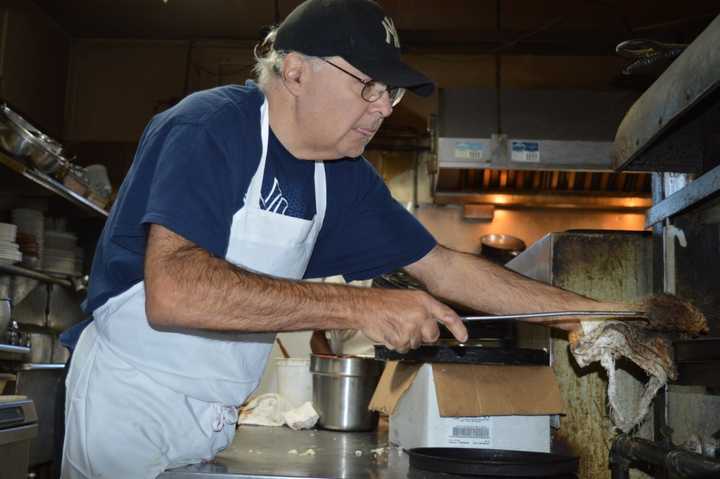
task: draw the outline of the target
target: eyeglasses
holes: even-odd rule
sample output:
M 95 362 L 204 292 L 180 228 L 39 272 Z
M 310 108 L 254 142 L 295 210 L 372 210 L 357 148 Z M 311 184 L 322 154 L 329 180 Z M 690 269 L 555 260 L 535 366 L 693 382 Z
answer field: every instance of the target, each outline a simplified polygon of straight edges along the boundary
M 401 87 L 390 87 L 374 80 L 365 80 L 324 58 L 320 57 L 320 59 L 359 81 L 363 84 L 363 88 L 361 92 L 361 97 L 367 102 L 372 103 L 380 99 L 385 92 L 387 92 L 392 107 L 395 107 L 401 100 L 405 93 L 405 89 Z

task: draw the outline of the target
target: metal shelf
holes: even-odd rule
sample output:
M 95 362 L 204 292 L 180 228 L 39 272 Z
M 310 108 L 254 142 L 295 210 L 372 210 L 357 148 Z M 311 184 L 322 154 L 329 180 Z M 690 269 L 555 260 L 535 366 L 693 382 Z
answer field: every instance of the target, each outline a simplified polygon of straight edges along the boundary
M 26 363 L 21 365 L 19 369 L 23 371 L 53 370 L 63 370 L 65 367 L 65 363 Z
M 24 360 L 29 355 L 31 351 L 29 347 L 16 346 L 7 344 L 0 344 L 0 359 L 5 360 Z
M 685 210 L 695 206 L 717 195 L 720 191 L 720 165 L 701 176 L 697 179 L 670 196 L 652 206 L 648 211 L 646 221 L 646 227 L 650 227 Z
M 59 278 L 45 272 L 21 266 L 4 264 L 0 263 L 0 272 L 7 274 L 22 276 L 40 281 L 59 285 L 64 287 L 73 288 L 73 283 L 68 279 Z
M 0 163 L 19 174 L 49 191 L 58 195 L 74 204 L 100 216 L 107 217 L 108 212 L 82 196 L 69 189 L 53 178 L 37 170 L 29 168 L 25 164 L 3 152 L 0 152 Z

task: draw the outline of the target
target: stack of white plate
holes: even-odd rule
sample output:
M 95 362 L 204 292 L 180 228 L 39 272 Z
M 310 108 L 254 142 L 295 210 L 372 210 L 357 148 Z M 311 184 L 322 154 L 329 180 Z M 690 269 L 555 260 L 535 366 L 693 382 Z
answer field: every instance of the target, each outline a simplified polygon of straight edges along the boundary
M 24 208 L 13 209 L 11 214 L 13 223 L 17 226 L 17 232 L 21 233 L 30 238 L 31 243 L 34 241 L 37 245 L 35 253 L 37 258 L 41 261 L 43 256 L 44 230 L 44 222 L 43 213 L 37 210 Z
M 45 230 L 44 237 L 44 245 L 46 248 L 55 249 L 74 250 L 77 242 L 77 236 L 70 232 L 54 230 Z
M 67 275 L 74 275 L 78 274 L 76 265 L 77 261 L 77 236 L 70 232 L 51 230 L 45 231 L 44 242 L 45 246 L 43 260 L 43 270 L 49 272 Z
M 75 251 L 73 250 L 46 248 L 43 257 L 43 270 L 48 272 L 66 275 L 75 275 L 76 271 L 75 262 L 76 262 Z
M 0 263 L 13 264 L 18 262 L 23 258 L 18 245 L 15 241 L 17 228 L 15 224 L 0 223 Z

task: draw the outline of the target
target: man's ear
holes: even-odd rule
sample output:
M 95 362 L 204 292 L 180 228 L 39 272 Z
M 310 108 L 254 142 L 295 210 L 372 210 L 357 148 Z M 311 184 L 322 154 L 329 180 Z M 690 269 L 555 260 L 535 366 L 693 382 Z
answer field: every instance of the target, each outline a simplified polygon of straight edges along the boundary
M 283 64 L 283 68 L 281 73 L 283 82 L 290 93 L 296 96 L 299 95 L 304 87 L 310 73 L 307 63 L 303 57 L 295 53 L 292 52 L 287 54 Z

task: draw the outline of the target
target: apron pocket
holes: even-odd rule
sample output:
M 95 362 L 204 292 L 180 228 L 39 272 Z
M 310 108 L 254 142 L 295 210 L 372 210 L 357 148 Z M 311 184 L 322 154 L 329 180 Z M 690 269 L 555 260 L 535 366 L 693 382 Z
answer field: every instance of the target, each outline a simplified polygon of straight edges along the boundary
M 313 218 L 310 220 L 288 216 L 254 208 L 248 208 L 242 224 L 238 224 L 237 234 L 247 239 L 258 240 L 271 246 L 296 246 L 306 242 L 314 224 Z M 230 241 L 237 228 L 234 221 Z

